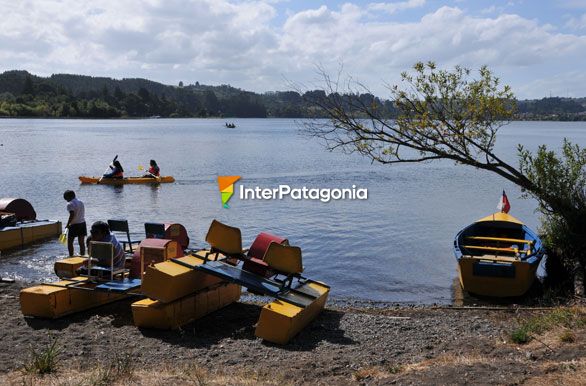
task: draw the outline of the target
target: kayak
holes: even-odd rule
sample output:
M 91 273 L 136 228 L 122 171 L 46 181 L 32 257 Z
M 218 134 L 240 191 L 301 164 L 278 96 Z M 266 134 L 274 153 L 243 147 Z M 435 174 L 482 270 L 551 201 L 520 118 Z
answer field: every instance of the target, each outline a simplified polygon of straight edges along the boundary
M 135 184 L 150 184 L 167 183 L 171 183 L 175 182 L 174 177 L 170 176 L 162 176 L 158 178 L 140 177 L 129 177 L 120 179 L 110 178 L 103 178 L 100 182 L 100 177 L 96 177 L 80 176 L 79 179 L 82 184 L 95 184 L 112 185 Z
M 458 264 L 459 277 L 463 290 L 479 295 L 498 297 L 509 297 L 522 295 L 528 291 L 534 281 L 537 268 L 544 255 L 544 249 L 541 240 L 535 232 L 513 216 L 503 212 L 490 215 L 477 221 L 460 231 L 456 236 L 454 242 L 454 251 Z

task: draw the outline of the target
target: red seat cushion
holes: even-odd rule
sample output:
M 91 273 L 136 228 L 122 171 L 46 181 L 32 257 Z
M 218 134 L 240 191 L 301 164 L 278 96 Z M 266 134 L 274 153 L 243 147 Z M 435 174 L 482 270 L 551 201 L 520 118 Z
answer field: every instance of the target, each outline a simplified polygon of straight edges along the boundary
M 285 238 L 267 233 L 261 232 L 255 239 L 250 248 L 248 252 L 248 257 L 252 257 L 261 260 L 265 254 L 271 242 L 275 242 L 279 244 L 283 244 L 288 245 L 288 240 Z
M 288 240 L 285 238 L 264 232 L 261 232 L 255 239 L 250 248 L 247 254 L 249 260 L 245 261 L 243 265 L 243 269 L 261 276 L 270 276 L 271 272 L 270 272 L 268 264 L 263 261 L 262 259 L 271 242 L 275 242 L 281 244 L 288 245 Z

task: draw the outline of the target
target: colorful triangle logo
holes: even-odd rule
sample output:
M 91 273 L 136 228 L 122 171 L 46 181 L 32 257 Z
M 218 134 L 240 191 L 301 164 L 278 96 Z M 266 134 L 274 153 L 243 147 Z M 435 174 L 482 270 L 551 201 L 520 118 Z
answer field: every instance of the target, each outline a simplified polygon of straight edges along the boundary
M 234 191 L 234 184 L 242 177 L 238 176 L 218 176 L 217 181 L 218 179 L 218 184 L 221 195 L 222 206 L 227 209 L 229 207 L 228 202 L 233 195 Z

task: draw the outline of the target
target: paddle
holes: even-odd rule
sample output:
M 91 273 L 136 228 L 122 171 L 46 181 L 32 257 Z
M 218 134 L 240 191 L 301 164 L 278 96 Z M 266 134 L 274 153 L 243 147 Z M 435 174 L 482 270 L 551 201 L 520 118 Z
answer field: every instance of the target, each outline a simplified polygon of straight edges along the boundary
M 64 232 L 60 235 L 59 240 L 60 243 L 66 245 L 67 243 L 68 228 L 65 228 Z
M 114 167 L 113 163 L 117 160 L 118 156 L 119 155 L 116 155 L 113 160 L 111 164 L 110 165 L 109 169 L 105 169 L 107 170 L 102 174 L 104 174 L 108 173 L 110 169 Z M 97 183 L 99 184 L 103 179 L 105 177 L 102 177 L 104 176 L 100 177 Z

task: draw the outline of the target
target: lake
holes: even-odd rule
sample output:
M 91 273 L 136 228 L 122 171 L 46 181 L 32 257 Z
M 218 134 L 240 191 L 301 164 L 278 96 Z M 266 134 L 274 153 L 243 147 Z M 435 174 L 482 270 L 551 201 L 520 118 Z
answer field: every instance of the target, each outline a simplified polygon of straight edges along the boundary
M 86 206 L 86 218 L 89 223 L 110 218 L 127 218 L 134 238 L 139 240 L 144 234 L 143 223 L 170 221 L 184 224 L 191 238 L 191 247 L 205 247 L 204 238 L 212 218 L 241 228 L 245 245 L 249 245 L 259 232 L 266 231 L 283 236 L 302 248 L 306 276 L 332 285 L 332 296 L 339 298 L 404 303 L 450 303 L 457 270 L 451 243 L 456 232 L 474 220 L 494 212 L 503 189 L 507 191 L 512 208 L 510 213 L 537 229 L 539 224 L 535 201 L 520 198 L 520 190 L 497 175 L 447 162 L 390 166 L 374 165 L 360 156 L 328 152 L 319 142 L 300 133 L 298 121 L 283 119 L 236 119 L 237 129 L 224 129 L 224 120 L 204 119 L 94 120 L 4 120 L 0 121 L 0 197 L 21 197 L 31 201 L 40 219 L 59 219 L 65 223 L 68 216 L 62 194 L 67 189 L 73 189 Z M 323 202 L 306 200 L 239 200 L 236 194 L 230 202 L 230 209 L 222 208 L 216 179 L 217 175 L 239 175 L 244 186 L 276 187 L 284 183 L 292 187 L 349 188 L 353 185 L 368 189 L 368 199 Z M 564 137 L 586 147 L 586 123 L 536 122 L 514 122 L 500 130 L 496 152 L 515 164 L 516 147 L 519 142 L 532 150 L 542 143 L 558 150 Z M 32 282 L 53 279 L 52 263 L 67 251 L 56 239 L 19 250 L 3 254 L 0 260 L 0 274 Z M 123 187 L 80 185 L 77 177 L 81 175 L 101 175 L 117 153 L 127 175 L 139 175 L 138 165 L 148 166 L 149 158 L 157 159 L 163 175 L 175 175 L 176 183 L 157 186 L 127 185 Z

